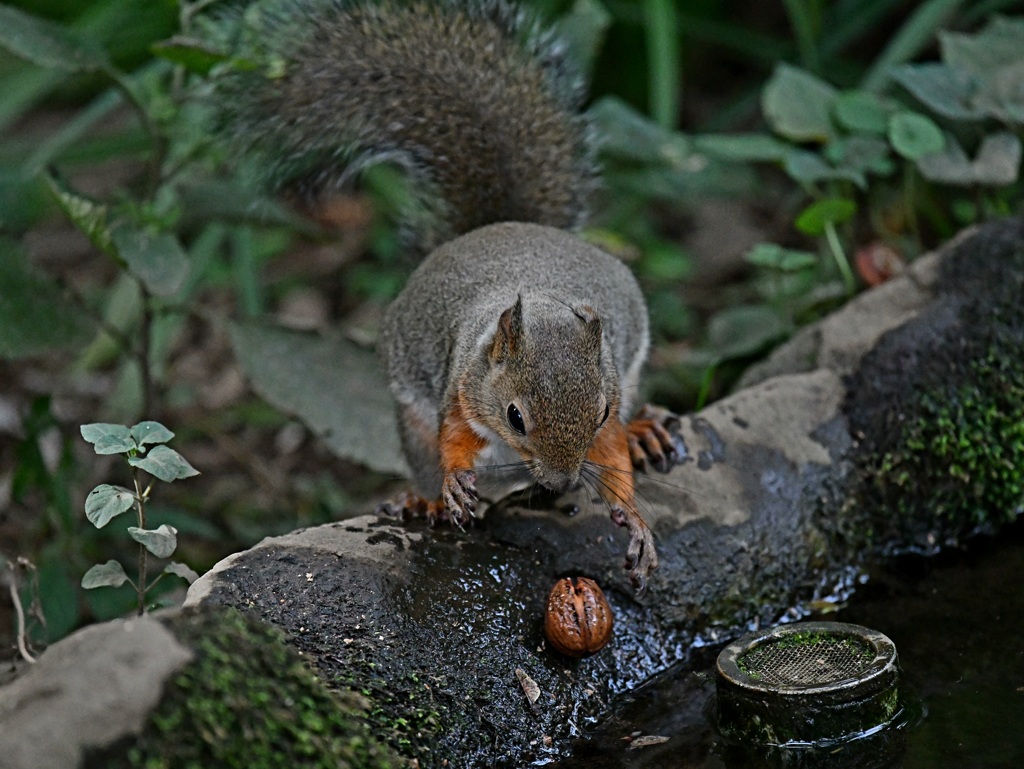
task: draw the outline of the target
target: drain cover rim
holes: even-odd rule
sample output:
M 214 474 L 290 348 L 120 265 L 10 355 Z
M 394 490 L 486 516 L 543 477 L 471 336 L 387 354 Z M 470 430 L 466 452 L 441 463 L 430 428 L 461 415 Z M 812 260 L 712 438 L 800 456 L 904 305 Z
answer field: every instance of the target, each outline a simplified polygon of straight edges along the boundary
M 835 695 L 850 689 L 871 688 L 872 682 L 880 678 L 887 680 L 894 675 L 897 661 L 896 650 L 892 641 L 882 633 L 855 624 L 835 622 L 801 622 L 776 626 L 766 630 L 750 633 L 733 642 L 720 653 L 716 666 L 719 677 L 730 685 L 752 693 L 768 693 L 774 696 L 804 697 L 819 694 Z M 866 645 L 874 651 L 874 656 L 856 675 L 831 681 L 802 684 L 771 683 L 751 675 L 743 669 L 739 661 L 741 657 L 765 646 L 798 634 L 845 637 Z

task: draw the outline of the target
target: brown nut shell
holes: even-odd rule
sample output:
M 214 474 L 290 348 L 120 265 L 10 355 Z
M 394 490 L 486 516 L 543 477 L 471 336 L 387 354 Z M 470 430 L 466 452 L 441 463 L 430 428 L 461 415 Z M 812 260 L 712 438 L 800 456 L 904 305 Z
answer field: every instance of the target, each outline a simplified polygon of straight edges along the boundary
M 544 627 L 546 637 L 551 646 L 564 655 L 572 657 L 581 657 L 597 652 L 608 643 L 612 635 L 614 620 L 612 610 L 600 587 L 592 579 L 582 577 L 560 579 L 550 591 L 547 602 Z

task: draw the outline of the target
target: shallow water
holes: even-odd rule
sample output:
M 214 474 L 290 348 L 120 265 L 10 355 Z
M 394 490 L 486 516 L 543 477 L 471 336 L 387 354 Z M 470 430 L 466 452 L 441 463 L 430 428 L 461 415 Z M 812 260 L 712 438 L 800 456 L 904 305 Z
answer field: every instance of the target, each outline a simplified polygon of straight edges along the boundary
M 713 725 L 714 685 L 712 669 L 715 654 L 709 653 L 701 670 L 666 677 L 640 691 L 570 760 L 559 764 L 560 769 L 757 769 L 761 767 L 815 767 L 899 769 L 1018 769 L 1024 766 L 1024 523 L 1024 519 L 994 537 L 978 537 L 964 550 L 946 552 L 935 557 L 906 556 L 874 571 L 842 611 L 819 618 L 856 623 L 883 632 L 896 644 L 901 668 L 902 727 L 825 751 L 772 751 L 762 755 L 724 744 Z M 629 738 L 639 736 L 668 737 L 667 741 L 631 750 Z

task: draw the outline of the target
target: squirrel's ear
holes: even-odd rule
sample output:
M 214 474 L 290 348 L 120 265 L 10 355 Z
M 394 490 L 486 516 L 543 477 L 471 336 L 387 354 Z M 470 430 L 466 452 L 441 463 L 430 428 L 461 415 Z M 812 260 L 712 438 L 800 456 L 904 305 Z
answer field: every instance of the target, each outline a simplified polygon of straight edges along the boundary
M 506 360 L 514 355 L 521 348 L 523 333 L 522 310 L 522 303 L 521 296 L 517 296 L 515 304 L 504 311 L 500 317 L 491 347 L 490 354 L 492 361 L 499 362 Z
M 602 326 L 600 318 L 595 310 L 588 305 L 582 305 L 573 309 L 574 314 L 584 323 L 584 333 L 589 349 L 594 350 L 599 357 L 600 355 L 602 340 Z

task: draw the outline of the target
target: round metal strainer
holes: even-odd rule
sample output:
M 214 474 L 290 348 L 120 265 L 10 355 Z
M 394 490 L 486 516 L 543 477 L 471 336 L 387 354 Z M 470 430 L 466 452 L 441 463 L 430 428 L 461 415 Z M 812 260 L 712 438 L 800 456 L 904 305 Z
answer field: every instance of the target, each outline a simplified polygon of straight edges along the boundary
M 799 643 L 784 636 L 754 646 L 737 658 L 737 665 L 747 676 L 769 686 L 782 687 L 807 687 L 832 684 L 859 677 L 870 667 L 876 656 L 875 648 L 864 639 L 854 635 L 844 635 L 831 631 L 813 633 L 805 630 L 798 635 Z
M 806 622 L 783 625 L 745 636 L 722 650 L 717 663 L 718 714 L 723 731 L 764 744 L 811 743 L 862 733 L 889 721 L 897 710 L 897 655 L 893 643 L 883 634 L 853 624 L 829 622 Z

